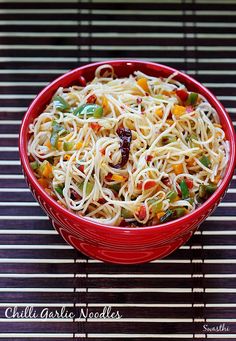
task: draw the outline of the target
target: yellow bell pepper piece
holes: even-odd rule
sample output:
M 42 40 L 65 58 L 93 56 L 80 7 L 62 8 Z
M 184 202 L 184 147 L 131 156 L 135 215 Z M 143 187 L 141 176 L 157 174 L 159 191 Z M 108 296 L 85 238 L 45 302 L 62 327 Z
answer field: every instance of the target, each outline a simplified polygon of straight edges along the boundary
M 75 147 L 76 150 L 79 150 L 83 145 L 83 143 L 82 142 L 78 142 Z
M 190 167 L 194 166 L 195 162 L 196 161 L 192 158 L 188 158 L 187 160 L 186 158 L 186 162 L 188 166 L 189 167 Z
M 40 185 L 44 188 L 47 188 L 49 184 L 47 179 L 43 178 L 39 178 L 38 181 Z
M 39 169 L 39 172 L 42 177 L 46 178 L 50 178 L 52 175 L 52 166 L 46 159 L 41 165 Z
M 161 109 L 163 108 L 157 108 L 155 112 L 156 115 L 160 118 L 162 118 L 164 114 L 163 110 Z
M 157 218 L 159 221 L 161 217 L 165 215 L 165 212 L 163 211 L 159 212 L 157 214 Z
M 178 195 L 175 197 L 176 198 L 171 201 L 174 202 L 175 202 L 181 199 L 180 198 Z
M 68 161 L 71 157 L 71 155 L 67 154 L 64 155 L 64 160 Z
M 106 97 L 103 97 L 102 102 L 102 106 L 105 111 L 108 107 L 108 101 Z
M 50 142 L 50 141 L 49 137 L 44 143 L 44 146 L 48 147 L 49 150 L 52 146 Z
M 181 164 L 175 164 L 177 165 L 172 165 L 174 171 L 176 175 L 178 175 L 184 172 L 183 165 Z
M 178 105 L 174 105 L 173 109 L 172 110 L 172 114 L 176 116 L 180 116 L 182 115 L 186 112 L 186 108 L 183 106 Z
M 148 86 L 147 79 L 145 78 L 140 78 L 137 82 L 137 83 L 145 92 L 149 92 L 149 88 Z
M 58 141 L 57 145 L 57 149 L 61 151 L 63 148 L 63 142 L 62 141 Z
M 126 178 L 122 176 L 117 174 L 113 174 L 111 178 L 112 180 L 116 181 L 120 181 L 121 182 L 126 180 Z
M 171 125 L 175 122 L 171 119 L 167 119 L 166 122 L 167 123 L 170 125 Z

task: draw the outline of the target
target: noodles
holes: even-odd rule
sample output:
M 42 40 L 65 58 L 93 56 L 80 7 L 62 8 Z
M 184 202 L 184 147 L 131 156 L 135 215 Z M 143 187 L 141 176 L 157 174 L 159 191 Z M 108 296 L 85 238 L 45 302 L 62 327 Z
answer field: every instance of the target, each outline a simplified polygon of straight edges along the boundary
M 40 116 L 29 127 L 30 137 L 28 151 L 32 167 L 39 182 L 52 197 L 71 212 L 104 224 L 119 226 L 138 226 L 159 224 L 183 216 L 194 209 L 208 198 L 215 191 L 221 180 L 228 160 L 229 146 L 215 110 L 202 95 L 187 91 L 184 85 L 174 79 L 176 74 L 170 75 L 167 79 L 152 77 L 138 71 L 126 78 L 116 78 L 112 66 L 104 65 L 97 68 L 94 79 L 84 87 L 74 86 L 58 89 L 51 102 Z

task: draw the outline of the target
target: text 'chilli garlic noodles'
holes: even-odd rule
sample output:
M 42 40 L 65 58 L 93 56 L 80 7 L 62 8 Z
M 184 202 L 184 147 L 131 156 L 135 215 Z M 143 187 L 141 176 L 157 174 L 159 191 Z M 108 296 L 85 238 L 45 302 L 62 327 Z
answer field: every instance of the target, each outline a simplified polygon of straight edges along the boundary
M 41 186 L 59 203 L 70 211 L 101 223 L 116 226 L 127 226 L 134 227 L 160 224 L 183 216 L 197 207 L 213 193 L 221 181 L 228 160 L 229 146 L 215 110 L 200 94 L 189 92 L 184 85 L 174 79 L 176 73 L 167 78 L 152 77 L 138 71 L 126 78 L 117 78 L 111 65 L 103 65 L 96 69 L 95 78 L 84 86 L 75 85 L 68 88 L 59 88 L 44 112 L 37 117 L 29 128 L 30 136 L 28 150 L 31 166 Z

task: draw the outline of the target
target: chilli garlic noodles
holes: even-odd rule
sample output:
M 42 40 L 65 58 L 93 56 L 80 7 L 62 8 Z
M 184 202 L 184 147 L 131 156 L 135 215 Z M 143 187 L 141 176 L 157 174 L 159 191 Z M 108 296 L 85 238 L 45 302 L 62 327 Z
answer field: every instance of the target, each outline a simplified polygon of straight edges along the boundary
M 30 137 L 28 150 L 31 166 L 39 182 L 52 197 L 71 212 L 104 224 L 119 226 L 144 226 L 158 224 L 181 217 L 195 209 L 215 191 L 221 180 L 228 160 L 229 146 L 215 110 L 201 94 L 188 91 L 184 85 L 175 80 L 176 73 L 167 78 L 150 76 L 138 71 L 126 78 L 116 78 L 113 68 L 109 65 L 97 67 L 94 80 L 82 86 L 75 85 L 67 88 L 59 88 L 44 112 L 37 117 L 29 127 Z

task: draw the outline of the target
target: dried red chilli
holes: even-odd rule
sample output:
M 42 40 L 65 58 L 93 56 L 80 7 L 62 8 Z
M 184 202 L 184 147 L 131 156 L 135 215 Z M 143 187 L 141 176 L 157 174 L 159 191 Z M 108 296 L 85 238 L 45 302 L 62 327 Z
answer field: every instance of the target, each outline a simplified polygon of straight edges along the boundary
M 132 138 L 132 134 L 130 129 L 119 127 L 116 132 L 121 140 L 120 143 L 121 156 L 122 156 L 121 160 L 122 161 L 115 165 L 110 164 L 111 167 L 118 169 L 118 168 L 122 168 L 127 163 L 129 158 L 130 146 Z

